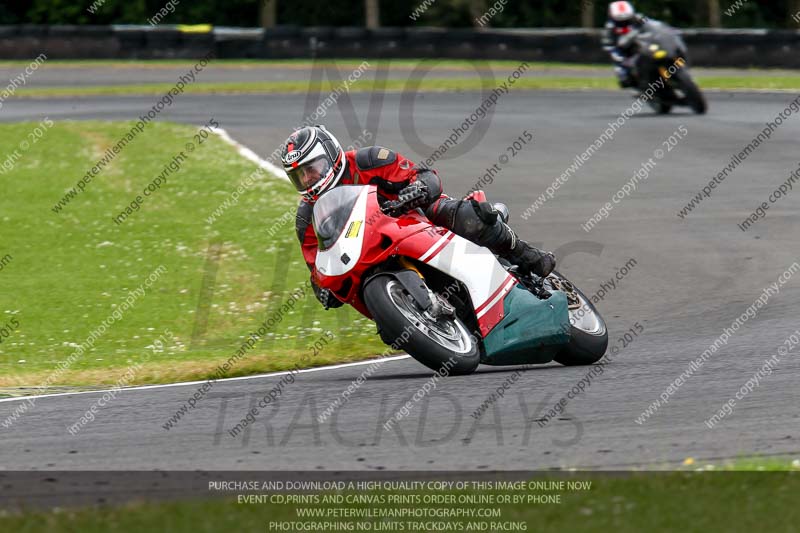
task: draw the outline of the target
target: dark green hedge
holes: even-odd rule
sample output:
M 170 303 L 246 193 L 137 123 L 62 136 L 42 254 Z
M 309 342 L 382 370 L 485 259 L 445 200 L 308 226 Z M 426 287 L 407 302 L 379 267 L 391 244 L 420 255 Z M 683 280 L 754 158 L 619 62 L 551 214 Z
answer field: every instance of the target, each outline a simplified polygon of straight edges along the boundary
M 1 0 L 0 5 L 0 24 L 144 24 L 166 4 L 168 0 Z M 491 25 L 497 27 L 559 27 L 579 25 L 581 0 L 507 0 L 505 9 L 491 20 Z M 342 0 L 321 2 L 317 0 L 278 0 L 278 23 L 306 26 L 361 26 L 364 20 L 364 0 Z M 182 0 L 178 3 L 174 12 L 163 19 L 162 23 L 210 23 L 216 25 L 253 27 L 259 25 L 259 0 Z M 472 26 L 468 5 L 473 0 L 436 0 L 416 23 L 408 17 L 423 0 L 380 0 L 382 26 L 426 25 L 454 27 Z M 720 0 L 723 27 L 763 27 L 798 28 L 790 15 L 800 8 L 800 0 L 749 0 L 731 17 L 723 12 L 737 0 Z M 643 0 L 634 3 L 639 10 L 655 18 L 659 18 L 679 27 L 708 26 L 707 2 L 703 0 Z M 603 24 L 607 2 L 598 2 L 595 6 L 595 24 Z M 93 15 L 87 9 L 94 3 L 98 7 Z M 485 0 L 487 7 L 496 0 Z

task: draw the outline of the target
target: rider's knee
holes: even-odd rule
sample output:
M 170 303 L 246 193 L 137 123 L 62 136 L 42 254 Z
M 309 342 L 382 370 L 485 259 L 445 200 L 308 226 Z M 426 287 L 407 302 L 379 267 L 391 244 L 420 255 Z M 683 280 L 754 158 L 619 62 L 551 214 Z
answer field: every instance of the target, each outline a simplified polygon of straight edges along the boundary
M 447 228 L 462 237 L 482 246 L 489 246 L 502 237 L 502 226 L 499 222 L 499 213 L 490 202 L 480 202 L 473 200 L 458 200 L 450 198 L 442 198 L 427 209 L 426 214 L 435 225 Z
M 461 202 L 456 213 L 454 232 L 472 241 L 482 245 L 490 245 L 497 238 L 498 228 L 498 213 L 490 203 L 471 200 Z

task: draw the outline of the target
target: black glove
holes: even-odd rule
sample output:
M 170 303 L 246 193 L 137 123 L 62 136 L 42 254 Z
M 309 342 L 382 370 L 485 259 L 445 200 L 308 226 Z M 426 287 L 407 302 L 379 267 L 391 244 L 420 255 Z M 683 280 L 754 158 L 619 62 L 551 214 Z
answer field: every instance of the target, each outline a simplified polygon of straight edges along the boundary
M 399 191 L 397 200 L 388 202 L 383 206 L 390 215 L 395 216 L 426 205 L 428 197 L 428 188 L 426 184 L 421 181 L 417 180 Z
M 318 287 L 312 280 L 311 286 L 316 297 L 326 310 L 340 307 L 344 304 L 329 290 Z

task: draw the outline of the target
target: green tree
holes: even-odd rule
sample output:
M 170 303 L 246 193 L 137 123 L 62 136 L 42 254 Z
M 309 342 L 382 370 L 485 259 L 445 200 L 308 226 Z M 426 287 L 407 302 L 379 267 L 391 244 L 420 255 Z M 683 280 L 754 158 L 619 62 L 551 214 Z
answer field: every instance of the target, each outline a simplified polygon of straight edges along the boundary
M 316 0 L 294 0 L 290 2 L 274 0 L 181 0 L 173 13 L 163 19 L 162 24 L 191 24 L 208 23 L 219 26 L 268 27 L 275 25 L 319 26 L 410 26 L 471 27 L 497 0 L 435 0 L 417 23 L 408 17 L 423 0 L 339 0 L 335 2 L 320 2 Z M 724 27 L 799 28 L 800 24 L 791 17 L 800 11 L 800 0 L 748 0 L 729 16 L 725 12 L 737 0 L 633 0 L 636 10 L 680 28 L 716 26 L 717 22 Z M 0 24 L 147 24 L 147 20 L 165 6 L 167 0 L 0 0 Z M 569 2 L 562 0 L 508 0 L 501 12 L 492 17 L 487 25 L 500 28 L 519 27 L 599 27 L 605 20 L 608 1 L 580 0 Z M 96 1 L 97 9 L 93 14 L 87 9 Z
M 380 27 L 380 13 L 379 0 L 365 0 L 366 27 L 370 29 L 374 29 Z

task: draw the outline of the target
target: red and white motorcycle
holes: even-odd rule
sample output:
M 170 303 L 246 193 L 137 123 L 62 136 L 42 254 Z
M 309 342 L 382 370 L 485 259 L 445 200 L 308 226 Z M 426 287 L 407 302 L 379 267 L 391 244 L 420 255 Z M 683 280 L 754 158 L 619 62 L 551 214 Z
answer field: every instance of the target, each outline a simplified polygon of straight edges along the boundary
M 545 278 L 517 273 L 515 268 L 486 249 L 433 224 L 418 209 L 394 217 L 382 210 L 375 185 L 338 186 L 321 197 L 314 206 L 313 225 L 319 244 L 313 275 L 315 282 L 374 321 L 384 342 L 406 352 L 421 363 L 435 370 L 446 369 L 449 374 L 470 374 L 479 364 L 506 365 L 557 362 L 567 365 L 589 365 L 603 358 L 608 342 L 606 324 L 588 298 L 557 271 Z M 469 197 L 485 201 L 483 191 L 478 191 Z M 391 202 L 391 213 L 403 207 Z

